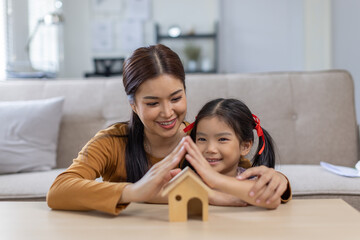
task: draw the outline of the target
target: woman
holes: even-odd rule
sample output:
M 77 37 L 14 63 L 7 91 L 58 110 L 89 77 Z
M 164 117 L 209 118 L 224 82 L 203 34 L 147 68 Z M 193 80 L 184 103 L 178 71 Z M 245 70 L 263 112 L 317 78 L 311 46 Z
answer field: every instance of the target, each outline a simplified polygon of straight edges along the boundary
M 129 122 L 117 123 L 97 133 L 83 148 L 71 166 L 56 178 L 47 195 L 47 202 L 50 208 L 72 210 L 97 210 L 113 214 L 118 214 L 131 202 L 163 202 L 165 199 L 160 198 L 162 187 L 181 169 L 174 169 L 184 157 L 185 151 L 182 140 L 185 135 L 183 129 L 188 125 L 184 121 L 186 112 L 185 75 L 182 63 L 177 54 L 168 48 L 160 44 L 154 46 L 139 48 L 124 62 L 123 77 L 123 83 L 133 112 Z M 273 195 L 272 186 L 287 184 L 286 179 L 280 174 L 265 167 L 260 169 L 252 169 L 251 174 L 261 176 L 254 190 L 266 189 L 262 195 L 263 199 L 268 199 Z M 243 204 L 237 198 L 221 194 L 210 196 L 210 203 L 224 205 L 239 205 Z M 101 175 L 103 182 L 93 181 Z M 271 189 L 267 186 L 270 181 Z

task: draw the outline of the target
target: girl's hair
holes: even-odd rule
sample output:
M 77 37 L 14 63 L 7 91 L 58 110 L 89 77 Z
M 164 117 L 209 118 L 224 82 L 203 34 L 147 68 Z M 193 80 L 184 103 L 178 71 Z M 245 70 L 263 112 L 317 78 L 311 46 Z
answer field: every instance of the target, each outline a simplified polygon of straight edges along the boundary
M 135 103 L 135 95 L 137 90 L 142 83 L 150 79 L 155 78 L 163 74 L 169 74 L 182 81 L 185 90 L 185 72 L 181 61 L 178 55 L 169 48 L 160 44 L 151 46 L 138 48 L 124 63 L 123 70 L 123 84 L 130 103 L 131 104 Z M 125 155 L 127 178 L 127 182 L 136 182 L 143 176 L 149 168 L 149 165 L 144 148 L 144 125 L 138 116 L 133 111 L 128 126 L 128 138 L 126 146 Z
M 250 110 L 242 101 L 235 99 L 227 99 L 219 98 L 209 102 L 202 107 L 196 118 L 191 134 L 192 139 L 196 142 L 196 136 L 197 126 L 200 121 L 204 118 L 211 117 L 218 117 L 233 129 L 238 138 L 240 142 L 254 141 L 254 137 L 253 130 L 255 128 L 256 124 Z M 259 151 L 264 144 L 263 140 L 259 136 L 259 143 L 257 148 L 257 152 L 251 161 L 252 161 L 252 166 L 257 166 L 264 165 L 269 167 L 274 168 L 275 164 L 275 159 L 274 144 L 272 139 L 268 132 L 263 128 L 262 129 L 264 134 L 265 142 L 265 146 L 263 151 L 259 156 Z

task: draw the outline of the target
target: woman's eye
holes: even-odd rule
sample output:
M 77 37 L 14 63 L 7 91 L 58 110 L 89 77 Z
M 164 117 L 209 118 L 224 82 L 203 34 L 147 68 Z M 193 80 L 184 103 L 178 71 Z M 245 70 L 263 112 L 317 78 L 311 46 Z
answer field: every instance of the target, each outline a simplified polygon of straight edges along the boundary
M 206 139 L 204 138 L 197 138 L 196 141 L 199 142 L 206 141 Z
M 183 96 L 178 96 L 180 97 L 173 98 L 172 101 L 175 102 L 179 101 L 182 97 Z
M 154 102 L 150 103 L 146 103 L 147 106 L 155 106 L 159 103 L 157 102 Z

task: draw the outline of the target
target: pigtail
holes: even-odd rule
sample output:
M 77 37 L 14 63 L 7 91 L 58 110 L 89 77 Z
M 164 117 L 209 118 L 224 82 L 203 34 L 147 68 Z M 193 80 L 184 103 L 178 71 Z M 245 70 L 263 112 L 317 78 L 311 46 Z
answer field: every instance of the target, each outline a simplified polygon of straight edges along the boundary
M 268 167 L 274 168 L 275 164 L 275 155 L 274 142 L 272 138 L 268 132 L 263 128 L 262 129 L 264 139 L 261 137 L 259 137 L 259 142 L 256 153 L 252 161 L 253 162 L 252 166 L 257 166 L 264 165 Z M 263 147 L 263 149 L 261 153 L 260 152 Z

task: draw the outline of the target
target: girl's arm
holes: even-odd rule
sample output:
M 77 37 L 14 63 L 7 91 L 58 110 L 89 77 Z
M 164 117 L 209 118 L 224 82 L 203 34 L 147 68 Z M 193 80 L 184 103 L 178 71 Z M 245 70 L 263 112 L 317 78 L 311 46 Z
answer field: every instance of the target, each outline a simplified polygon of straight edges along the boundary
M 209 193 L 209 204 L 217 206 L 226 206 L 243 207 L 248 206 L 248 203 L 247 203 L 238 197 L 237 197 L 233 195 L 218 191 L 214 190 Z
M 196 169 L 197 173 L 201 176 L 205 183 L 212 188 L 220 191 L 225 193 L 233 195 L 241 199 L 250 204 L 257 206 L 273 209 L 278 207 L 280 203 L 280 197 L 275 201 L 269 203 L 256 201 L 256 195 L 257 196 L 262 194 L 266 189 L 265 187 L 259 190 L 254 198 L 249 196 L 248 193 L 253 186 L 255 185 L 256 181 L 248 180 L 238 181 L 235 177 L 231 177 L 223 175 L 219 173 L 214 170 L 203 156 L 193 141 L 187 136 L 184 145 L 187 152 L 185 156 L 192 166 Z
M 236 178 L 223 175 L 217 172 L 216 171 L 213 177 L 214 179 L 214 188 L 226 193 L 233 195 L 239 198 L 252 205 L 258 206 L 266 208 L 273 209 L 277 208 L 281 202 L 280 198 L 270 203 L 267 203 L 263 201 L 256 201 L 257 198 L 249 197 L 248 193 L 253 186 L 257 182 L 252 180 L 237 181 Z M 258 192 L 258 195 L 262 194 L 266 189 L 263 189 Z

